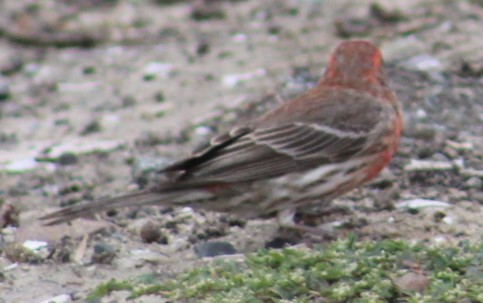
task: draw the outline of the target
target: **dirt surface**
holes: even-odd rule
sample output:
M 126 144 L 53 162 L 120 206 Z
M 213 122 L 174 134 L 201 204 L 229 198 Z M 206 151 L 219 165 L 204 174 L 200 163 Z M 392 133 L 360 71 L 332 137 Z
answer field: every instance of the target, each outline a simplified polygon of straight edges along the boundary
M 41 0 L 43 1 L 0 1 L 0 224 L 0 302 L 40 302 L 59 295 L 67 295 L 63 302 L 84 298 L 88 290 L 112 278 L 120 279 L 155 272 L 162 278 L 203 263 L 192 248 L 207 241 L 227 241 L 242 253 L 270 247 L 303 242 L 307 236 L 280 236 L 275 220 L 244 220 L 211 213 L 196 213 L 189 209 L 162 209 L 151 207 L 100 214 L 96 219 L 81 219 L 68 226 L 42 227 L 36 218 L 58 207 L 127 192 L 145 184 L 150 172 L 188 154 L 193 147 L 223 128 L 274 105 L 313 85 L 323 71 L 328 53 L 344 38 L 368 39 L 380 47 L 385 57 L 389 78 L 405 109 L 405 131 L 398 154 L 378 180 L 333 202 L 331 207 L 319 207 L 299 214 L 298 219 L 324 228 L 327 241 L 352 233 L 367 239 L 401 238 L 433 244 L 456 244 L 461 240 L 482 241 L 483 172 L 483 42 L 481 38 L 482 6 L 479 1 L 387 1 L 375 4 L 370 1 L 173 1 Z M 123 292 L 113 294 L 109 302 L 122 302 Z

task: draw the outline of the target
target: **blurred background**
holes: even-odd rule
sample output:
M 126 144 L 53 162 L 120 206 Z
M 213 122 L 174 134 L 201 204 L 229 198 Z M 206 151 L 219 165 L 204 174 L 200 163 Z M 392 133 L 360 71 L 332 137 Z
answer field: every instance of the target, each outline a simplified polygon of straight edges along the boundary
M 130 191 L 146 185 L 153 172 L 170 162 L 188 155 L 191 149 L 219 131 L 312 87 L 323 72 L 329 52 L 343 39 L 368 39 L 382 49 L 386 63 L 386 72 L 405 109 L 406 128 L 399 152 L 388 170 L 373 184 L 335 201 L 331 209 L 315 209 L 316 225 L 324 226 L 330 233 L 329 241 L 352 231 L 362 238 L 378 239 L 390 237 L 449 243 L 465 239 L 481 239 L 481 206 L 483 202 L 483 89 L 481 77 L 483 73 L 482 2 L 477 0 L 380 1 L 288 0 L 271 1 L 245 0 L 166 1 L 160 0 L 0 0 L 0 229 L 0 271 L 18 262 L 26 268 L 6 271 L 6 283 L 0 283 L 0 297 L 6 302 L 34 302 L 63 292 L 72 284 L 82 292 L 113 276 L 120 277 L 149 270 L 149 261 L 130 258 L 130 252 L 140 246 L 153 250 L 156 260 L 177 272 L 191 265 L 188 261 L 179 263 L 180 256 L 186 260 L 198 258 L 192 248 L 211 239 L 226 241 L 240 253 L 297 242 L 297 238 L 281 239 L 273 222 L 247 222 L 237 218 L 179 210 L 148 208 L 107 213 L 100 221 L 80 221 L 67 227 L 44 228 L 34 219 L 54 208 Z M 28 240 L 42 241 L 45 252 L 27 259 L 14 247 Z M 73 260 L 112 263 L 111 267 L 72 269 Z M 99 251 L 110 256 L 104 260 L 97 255 Z

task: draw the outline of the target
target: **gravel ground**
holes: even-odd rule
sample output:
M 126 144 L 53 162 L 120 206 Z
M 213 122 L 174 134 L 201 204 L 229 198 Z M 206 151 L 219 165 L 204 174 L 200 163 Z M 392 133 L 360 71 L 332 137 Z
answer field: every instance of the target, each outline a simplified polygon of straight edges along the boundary
M 322 73 L 329 53 L 343 38 L 369 39 L 380 47 L 385 57 L 389 78 L 405 109 L 405 131 L 398 154 L 378 180 L 333 202 L 330 207 L 317 207 L 299 214 L 299 219 L 326 230 L 326 241 L 352 233 L 363 239 L 400 238 L 438 245 L 454 245 L 463 240 L 481 241 L 483 193 L 483 41 L 480 36 L 483 8 L 480 1 L 405 1 L 398 4 L 392 1 L 212 1 L 44 0 L 36 1 L 0 1 L 0 229 L 0 302 L 40 302 L 63 294 L 62 302 L 83 298 L 88 290 L 109 279 L 131 277 L 155 271 L 166 278 L 203 262 L 198 255 L 203 243 L 217 241 L 232 245 L 238 253 L 252 252 L 262 247 L 276 247 L 308 241 L 307 236 L 281 234 L 273 220 L 244 220 L 219 214 L 194 212 L 189 209 L 163 209 L 152 207 L 101 214 L 95 219 L 78 219 L 70 225 L 44 227 L 36 220 L 39 216 L 61 206 L 127 192 L 145 185 L 153 170 L 188 154 L 192 148 L 218 131 L 311 87 Z

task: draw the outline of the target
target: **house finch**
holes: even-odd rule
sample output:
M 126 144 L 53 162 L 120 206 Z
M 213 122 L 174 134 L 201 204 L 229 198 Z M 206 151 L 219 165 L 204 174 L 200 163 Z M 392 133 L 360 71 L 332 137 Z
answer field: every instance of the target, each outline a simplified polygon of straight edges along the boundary
M 382 71 L 382 56 L 380 50 L 367 41 L 348 41 L 340 44 L 331 55 L 325 74 L 314 88 L 268 112 L 249 124 L 236 128 L 212 139 L 203 150 L 196 152 L 190 157 L 167 167 L 163 171 L 172 175 L 172 180 L 138 192 L 114 198 L 108 198 L 91 203 L 71 206 L 42 217 L 49 224 L 62 223 L 90 213 L 122 207 L 149 205 L 182 206 L 235 214 L 249 218 L 269 216 L 278 213 L 286 214 L 298 207 L 312 205 L 331 200 L 372 179 L 387 165 L 397 148 L 402 128 L 402 115 L 397 97 L 386 84 Z

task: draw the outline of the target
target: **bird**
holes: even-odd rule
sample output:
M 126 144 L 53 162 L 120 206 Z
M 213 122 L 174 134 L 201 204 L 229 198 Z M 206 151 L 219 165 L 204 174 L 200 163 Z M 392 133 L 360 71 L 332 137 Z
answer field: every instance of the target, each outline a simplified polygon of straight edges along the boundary
M 293 218 L 295 209 L 325 204 L 376 177 L 389 162 L 397 150 L 403 127 L 403 117 L 399 100 L 388 85 L 383 69 L 383 59 L 381 51 L 368 40 L 348 40 L 340 43 L 330 55 L 324 74 L 314 87 L 245 124 L 235 126 L 227 132 L 217 135 L 190 156 L 165 167 L 161 172 L 167 175 L 170 179 L 126 195 L 70 206 L 41 217 L 46 225 L 59 224 L 94 213 L 124 207 L 138 207 L 144 205 L 176 206 L 231 214 L 248 219 L 277 216 L 281 225 L 294 225 Z

